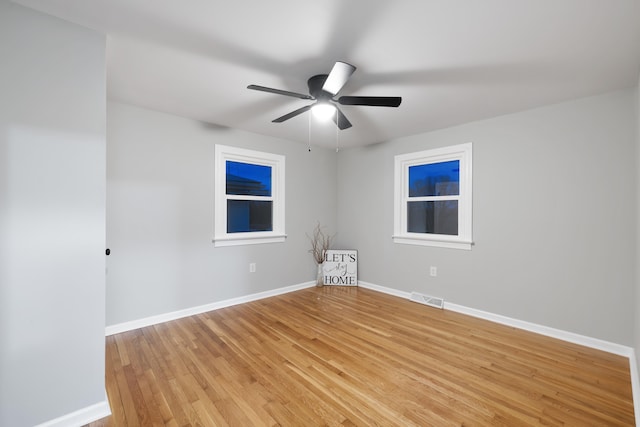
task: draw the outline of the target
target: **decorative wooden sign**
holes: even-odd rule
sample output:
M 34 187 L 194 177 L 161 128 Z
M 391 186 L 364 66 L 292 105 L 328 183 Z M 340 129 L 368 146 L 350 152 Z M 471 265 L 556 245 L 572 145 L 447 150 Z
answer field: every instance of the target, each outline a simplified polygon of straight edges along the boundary
M 324 285 L 357 286 L 357 250 L 327 250 L 324 258 L 323 269 Z

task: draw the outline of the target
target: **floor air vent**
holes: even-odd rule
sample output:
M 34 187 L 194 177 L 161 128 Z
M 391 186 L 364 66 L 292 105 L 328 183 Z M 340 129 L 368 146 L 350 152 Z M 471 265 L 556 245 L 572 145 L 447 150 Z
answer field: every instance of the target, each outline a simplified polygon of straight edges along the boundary
M 444 300 L 441 298 L 424 295 L 416 292 L 412 292 L 410 299 L 413 301 L 433 307 L 437 308 L 442 309 L 444 305 Z

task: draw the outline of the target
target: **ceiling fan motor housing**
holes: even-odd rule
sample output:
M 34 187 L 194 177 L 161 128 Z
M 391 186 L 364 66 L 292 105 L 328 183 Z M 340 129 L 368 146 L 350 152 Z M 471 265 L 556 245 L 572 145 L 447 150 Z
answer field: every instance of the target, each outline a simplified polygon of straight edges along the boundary
M 327 74 L 319 74 L 312 77 L 308 79 L 308 86 L 310 95 L 314 97 L 317 101 L 328 101 L 332 99 L 332 94 L 323 90 L 323 86 L 328 76 Z

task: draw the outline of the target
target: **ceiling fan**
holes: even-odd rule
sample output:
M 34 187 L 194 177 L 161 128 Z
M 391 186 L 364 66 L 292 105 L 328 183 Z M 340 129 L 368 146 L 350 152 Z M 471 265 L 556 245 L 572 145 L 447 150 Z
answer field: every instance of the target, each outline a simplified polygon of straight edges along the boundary
M 256 85 L 248 85 L 248 89 L 256 90 L 308 100 L 315 100 L 317 102 L 300 108 L 273 120 L 274 123 L 281 123 L 311 109 L 316 110 L 325 109 L 341 131 L 352 126 L 352 125 L 336 104 L 345 105 L 375 106 L 388 107 L 398 107 L 402 101 L 402 97 L 370 96 L 341 96 L 336 99 L 335 97 L 343 87 L 357 68 L 353 65 L 338 61 L 333 67 L 329 74 L 319 74 L 308 79 L 309 95 Z

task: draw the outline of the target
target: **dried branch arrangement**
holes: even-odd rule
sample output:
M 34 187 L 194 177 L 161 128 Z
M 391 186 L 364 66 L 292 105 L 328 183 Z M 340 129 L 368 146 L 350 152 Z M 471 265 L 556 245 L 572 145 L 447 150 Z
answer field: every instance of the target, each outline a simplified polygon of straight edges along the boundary
M 330 248 L 332 240 L 336 235 L 329 235 L 324 232 L 319 222 L 318 222 L 315 228 L 314 228 L 312 236 L 307 235 L 311 243 L 311 248 L 309 251 L 312 255 L 314 259 L 317 264 L 322 264 L 324 260 L 324 256 L 326 251 Z

